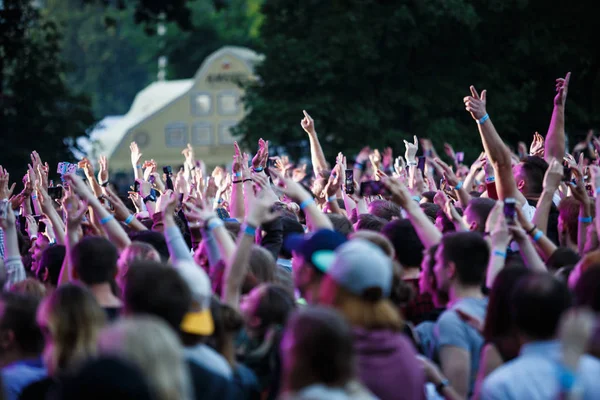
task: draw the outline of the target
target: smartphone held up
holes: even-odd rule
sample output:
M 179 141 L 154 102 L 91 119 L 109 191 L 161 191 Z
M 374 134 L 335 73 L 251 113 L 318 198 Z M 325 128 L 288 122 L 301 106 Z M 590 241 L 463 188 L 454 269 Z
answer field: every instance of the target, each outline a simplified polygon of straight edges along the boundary
M 360 185 L 359 195 L 362 197 L 373 196 L 381 195 L 388 198 L 391 194 L 387 187 L 386 187 L 382 181 L 363 181 Z

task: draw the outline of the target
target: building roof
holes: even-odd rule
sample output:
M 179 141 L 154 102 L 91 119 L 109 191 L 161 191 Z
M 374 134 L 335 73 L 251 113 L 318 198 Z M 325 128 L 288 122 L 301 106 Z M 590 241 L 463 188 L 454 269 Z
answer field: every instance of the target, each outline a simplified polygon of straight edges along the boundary
M 245 62 L 252 72 L 255 64 L 261 61 L 264 57 L 247 48 L 232 46 L 226 46 L 216 51 L 206 58 L 192 79 L 169 81 L 160 81 L 152 83 L 137 94 L 127 114 L 123 116 L 110 116 L 103 119 L 94 129 L 91 133 L 89 143 L 80 143 L 82 149 L 88 151 L 92 149 L 110 157 L 122 141 L 127 132 L 170 103 L 183 96 L 193 87 L 195 81 L 203 76 L 205 70 L 209 68 L 214 60 L 226 54 L 234 56 Z

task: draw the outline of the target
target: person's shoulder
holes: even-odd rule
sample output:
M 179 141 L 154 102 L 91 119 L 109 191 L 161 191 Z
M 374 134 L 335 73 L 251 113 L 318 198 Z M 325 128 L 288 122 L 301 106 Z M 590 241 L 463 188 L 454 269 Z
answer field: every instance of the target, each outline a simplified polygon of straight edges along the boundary
M 207 399 L 228 399 L 233 398 L 233 387 L 230 380 L 220 375 L 215 373 L 203 366 L 197 364 L 187 359 L 187 363 L 192 383 L 198 398 Z
M 512 364 L 515 360 L 504 364 L 497 368 L 488 375 L 483 382 L 481 397 L 483 399 L 493 399 L 510 398 L 508 395 L 512 378 L 513 368 Z

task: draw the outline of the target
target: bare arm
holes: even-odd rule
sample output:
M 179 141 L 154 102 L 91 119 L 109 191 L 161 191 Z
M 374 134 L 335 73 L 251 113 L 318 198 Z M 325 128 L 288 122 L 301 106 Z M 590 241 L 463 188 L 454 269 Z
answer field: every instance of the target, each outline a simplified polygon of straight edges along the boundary
M 304 110 L 303 111 L 305 117 L 301 120 L 301 124 L 302 128 L 306 131 L 309 137 L 310 146 L 311 154 L 311 160 L 313 167 L 315 177 L 319 177 L 320 173 L 327 170 L 327 164 L 326 159 L 319 141 L 318 136 L 315 129 L 314 121 L 310 115 Z
M 493 124 L 486 111 L 486 90 L 482 91 L 481 98 L 475 88 L 471 86 L 471 95 L 464 98 L 465 105 L 467 110 L 478 123 L 478 127 L 485 152 L 495 171 L 496 183 L 499 198 L 503 200 L 506 198 L 514 198 L 523 204 L 527 201 L 521 192 L 517 188 L 513 174 L 511 156 L 510 152 L 498 134 Z
M 554 100 L 554 107 L 548 131 L 545 142 L 545 152 L 544 157 L 548 163 L 550 159 L 554 158 L 562 160 L 565 154 L 565 122 L 564 124 L 565 106 L 571 73 L 569 72 L 564 79 L 560 78 L 556 80 L 556 86 L 557 94 Z
M 560 162 L 556 159 L 552 159 L 549 164 L 549 167 L 545 174 L 543 182 L 543 191 L 538 201 L 532 222 L 540 230 L 544 233 L 546 233 L 547 229 L 549 214 L 553 201 L 553 196 L 560 184 L 563 177 L 563 171 L 562 162 Z
M 439 353 L 441 370 L 451 383 L 456 392 L 461 398 L 466 399 L 468 395 L 469 387 L 469 380 L 471 365 L 469 352 L 465 349 L 456 346 L 446 345 L 441 347 Z
M 53 201 L 49 196 L 47 192 L 39 183 L 36 187 L 37 198 L 40 200 L 42 212 L 51 222 L 57 244 L 65 244 L 65 226 L 63 220 L 54 207 Z
M 502 358 L 495 345 L 489 343 L 484 345 L 481 351 L 480 362 L 480 367 L 477 376 L 474 389 L 473 400 L 478 400 L 480 397 L 481 388 L 483 384 L 484 379 L 496 369 L 501 366 L 504 362 Z

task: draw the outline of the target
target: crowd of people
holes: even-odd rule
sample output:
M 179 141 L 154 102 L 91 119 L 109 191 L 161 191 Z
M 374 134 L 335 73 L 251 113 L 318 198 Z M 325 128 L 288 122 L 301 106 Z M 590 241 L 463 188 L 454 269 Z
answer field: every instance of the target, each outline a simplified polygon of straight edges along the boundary
M 405 156 L 394 157 L 391 147 L 380 151 L 366 147 L 353 158 L 340 153 L 332 164 L 326 161 L 312 117 L 305 111 L 301 124 L 310 141 L 311 168 L 269 154 L 269 142 L 261 139 L 253 157 L 234 144 L 232 164 L 208 171 L 189 144 L 182 152 L 183 166 L 178 172 L 145 159 L 135 142 L 130 146 L 135 182 L 127 195 L 118 193 L 110 181 L 108 159 L 81 160 L 76 168 L 63 165 L 60 184 L 53 185 L 51 169 L 34 150 L 18 195 L 7 171 L 0 167 L 0 249 L 3 290 L 0 296 L 0 360 L 2 389 L 0 399 L 83 399 L 94 398 L 172 400 L 202 399 L 407 400 L 436 399 L 600 399 L 600 254 L 598 243 L 600 199 L 599 141 L 592 134 L 569 153 L 565 138 L 565 107 L 570 75 L 558 79 L 548 134 L 536 134 L 529 149 L 521 142 L 514 153 L 500 137 L 486 108 L 486 92 L 471 87 L 463 102 L 481 136 L 483 152 L 469 167 L 461 153 L 444 143 L 445 163 L 427 138 L 404 141 Z

